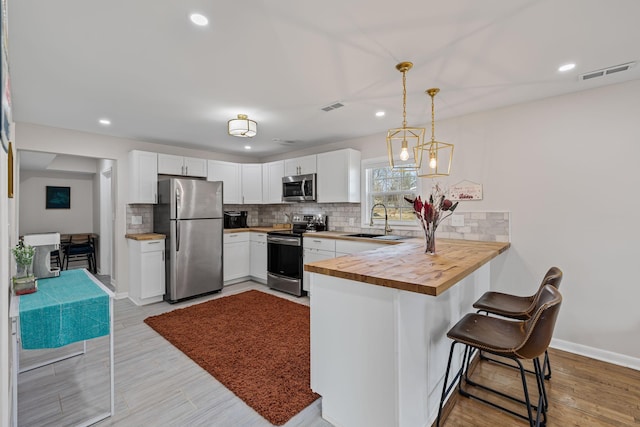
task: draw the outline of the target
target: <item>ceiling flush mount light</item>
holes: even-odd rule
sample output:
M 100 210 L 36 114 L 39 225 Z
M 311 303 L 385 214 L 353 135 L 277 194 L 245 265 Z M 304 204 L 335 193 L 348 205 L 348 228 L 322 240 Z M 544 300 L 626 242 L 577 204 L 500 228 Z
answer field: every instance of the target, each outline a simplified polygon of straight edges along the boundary
M 568 63 L 559 67 L 558 70 L 560 72 L 566 72 L 571 70 L 575 68 L 576 64 L 574 63 Z
M 379 111 L 375 113 L 376 117 L 381 117 L 385 116 L 385 112 L 383 111 Z
M 250 150 L 252 147 L 248 145 L 245 145 L 244 148 L 246 150 Z
M 103 118 L 101 119 L 99 119 L 99 123 L 104 126 L 107 126 L 111 124 L 111 121 L 109 119 Z
M 402 73 L 403 91 L 403 120 L 401 128 L 389 129 L 386 138 L 389 161 L 391 168 L 398 169 L 407 169 L 416 170 L 420 167 L 422 151 L 414 149 L 416 147 L 422 145 L 424 141 L 425 128 L 415 128 L 407 127 L 406 116 L 406 72 L 412 68 L 413 64 L 410 62 L 402 62 L 396 65 L 396 69 Z M 409 161 L 410 155 L 409 146 L 412 142 L 414 157 L 413 161 Z M 402 163 L 396 163 L 394 157 L 397 152 Z
M 435 128 L 434 97 L 440 90 L 437 88 L 432 88 L 425 91 L 431 98 L 431 141 L 417 146 L 415 148 L 417 158 L 419 154 L 416 152 L 422 152 L 421 156 L 428 156 L 429 160 L 426 165 L 422 165 L 418 172 L 418 176 L 423 177 L 432 177 L 449 176 L 453 153 L 453 144 L 443 142 L 435 140 Z
M 243 114 L 238 114 L 236 119 L 228 120 L 228 131 L 229 135 L 240 137 L 254 137 L 257 133 L 257 124 L 255 121 L 248 119 L 248 116 Z
M 207 18 L 203 15 L 198 13 L 194 13 L 190 15 L 190 20 L 196 25 L 200 26 L 204 26 L 208 25 L 208 18 Z

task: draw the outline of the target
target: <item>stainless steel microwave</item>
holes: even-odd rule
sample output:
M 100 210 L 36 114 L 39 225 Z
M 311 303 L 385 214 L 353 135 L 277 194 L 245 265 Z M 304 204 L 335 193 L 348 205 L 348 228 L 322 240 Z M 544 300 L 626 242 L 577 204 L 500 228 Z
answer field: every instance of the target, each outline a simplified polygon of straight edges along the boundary
M 283 201 L 288 202 L 297 202 L 316 201 L 316 174 L 307 174 L 303 175 L 287 176 L 282 178 L 282 187 Z

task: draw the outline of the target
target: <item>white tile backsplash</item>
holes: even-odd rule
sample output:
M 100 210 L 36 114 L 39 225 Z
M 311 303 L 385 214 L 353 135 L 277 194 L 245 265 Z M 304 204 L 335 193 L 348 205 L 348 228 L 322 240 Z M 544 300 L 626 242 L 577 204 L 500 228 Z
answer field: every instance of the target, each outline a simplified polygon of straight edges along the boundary
M 224 210 L 248 210 L 248 217 L 247 221 L 249 226 L 270 226 L 274 224 L 288 222 L 285 213 L 317 213 L 322 212 L 328 216 L 329 230 L 355 233 L 377 231 L 377 229 L 361 228 L 361 209 L 359 203 L 300 203 L 290 204 L 246 205 L 224 205 Z M 510 240 L 510 212 L 460 212 L 456 211 L 456 215 L 463 215 L 465 226 L 461 227 L 450 226 L 450 218 L 443 221 L 436 232 L 437 236 L 443 238 L 505 242 Z M 127 233 L 142 233 L 153 232 L 153 205 L 143 205 L 127 205 Z M 424 233 L 420 229 L 415 231 L 401 230 L 394 230 L 392 234 L 420 237 Z M 132 216 L 142 216 L 142 224 L 136 225 L 132 224 Z

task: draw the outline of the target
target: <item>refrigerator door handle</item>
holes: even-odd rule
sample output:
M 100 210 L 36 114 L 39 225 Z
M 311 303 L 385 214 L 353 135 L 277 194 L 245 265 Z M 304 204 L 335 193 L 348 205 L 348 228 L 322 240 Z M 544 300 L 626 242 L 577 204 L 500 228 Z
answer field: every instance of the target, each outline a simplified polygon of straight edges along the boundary
M 180 221 L 178 218 L 176 221 L 176 252 L 179 252 L 180 248 Z

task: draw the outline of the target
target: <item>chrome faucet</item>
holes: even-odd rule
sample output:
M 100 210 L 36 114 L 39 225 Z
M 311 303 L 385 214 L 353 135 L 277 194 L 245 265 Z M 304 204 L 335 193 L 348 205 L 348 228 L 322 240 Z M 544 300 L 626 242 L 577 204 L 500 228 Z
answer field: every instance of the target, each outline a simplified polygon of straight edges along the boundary
M 370 222 L 369 226 L 371 227 L 374 225 L 373 216 L 373 212 L 376 206 L 382 206 L 384 210 L 385 214 L 385 235 L 386 235 L 392 231 L 388 223 L 388 220 L 387 209 L 385 205 L 381 203 L 377 203 L 372 206 L 370 216 Z

